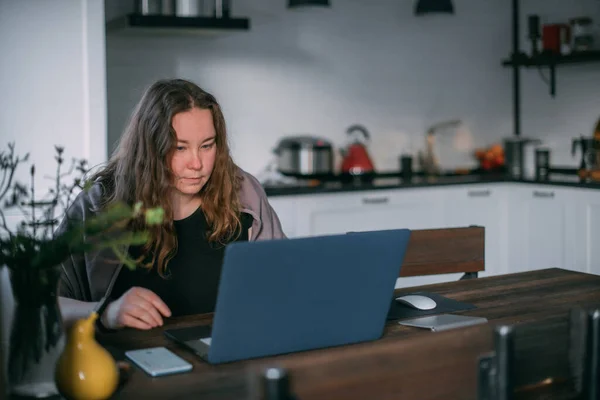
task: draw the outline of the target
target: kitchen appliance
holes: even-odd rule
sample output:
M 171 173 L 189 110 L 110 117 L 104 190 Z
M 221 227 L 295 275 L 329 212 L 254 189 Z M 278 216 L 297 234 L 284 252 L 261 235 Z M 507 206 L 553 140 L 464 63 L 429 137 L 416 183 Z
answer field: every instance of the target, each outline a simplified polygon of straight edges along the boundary
M 178 17 L 202 17 L 225 18 L 229 18 L 229 8 L 230 10 L 229 0 L 176 0 L 175 12 Z
M 570 36 L 570 26 L 567 24 L 558 23 L 556 24 L 547 24 L 543 25 L 542 34 L 543 50 L 557 54 L 564 54 L 569 52 Z
M 365 127 L 361 125 L 356 124 L 349 127 L 346 132 L 351 139 L 351 143 L 346 149 L 342 151 L 343 158 L 341 166 L 341 178 L 343 182 L 354 181 L 371 182 L 375 174 L 375 169 L 372 160 L 367 151 L 367 143 L 370 139 L 370 135 Z
M 600 171 L 600 142 L 593 137 L 588 137 L 580 136 L 582 137 L 572 139 L 572 155 L 575 156 L 578 147 L 581 147 L 581 159 L 578 174 L 582 180 L 587 180 L 589 176 L 595 177 L 598 173 L 592 174 L 593 171 Z
M 179 17 L 195 17 L 203 15 L 202 10 L 205 2 L 202 0 L 177 0 L 175 10 L 176 8 L 176 15 Z
M 590 50 L 593 46 L 594 42 L 594 35 L 593 30 L 594 28 L 592 19 L 588 17 L 580 17 L 578 18 L 574 18 L 570 20 L 570 25 L 572 34 L 571 37 L 571 44 L 573 51 L 586 51 Z
M 281 174 L 302 178 L 317 178 L 320 176 L 328 176 L 333 174 L 333 159 L 334 157 L 332 144 L 325 139 L 308 135 L 300 135 L 282 138 L 274 150 L 277 157 L 277 169 Z
M 504 138 L 504 150 L 506 170 L 509 176 L 516 179 L 523 179 L 533 174 L 527 173 L 526 163 L 530 157 L 533 164 L 533 153 L 529 158 L 527 150 L 527 146 L 533 144 L 540 144 L 541 140 L 532 138 L 514 137 Z
M 418 156 L 420 167 L 427 175 L 438 175 L 441 170 L 440 163 L 435 151 L 435 146 L 436 132 L 442 130 L 459 126 L 461 124 L 461 120 L 449 120 L 434 124 L 427 130 L 425 138 L 426 140 L 426 146 L 425 151 L 419 151 Z
M 152 15 L 173 16 L 184 17 L 209 17 L 224 18 L 229 17 L 229 0 L 136 0 L 138 13 L 145 16 Z
M 162 10 L 161 9 L 161 0 L 137 0 L 137 6 L 138 12 L 142 15 L 160 15 Z
M 175 3 L 176 0 L 136 0 L 136 8 L 139 14 L 147 16 L 150 15 L 156 15 L 171 16 L 175 15 L 176 4 Z
M 550 149 L 538 148 L 535 152 L 535 179 L 538 181 L 546 181 L 549 179 L 550 163 Z
M 412 171 L 413 157 L 410 155 L 401 155 L 400 158 L 400 175 L 403 181 L 408 183 L 412 180 L 413 170 Z
M 529 55 L 531 56 L 535 56 L 539 54 L 542 47 L 542 40 L 540 32 L 540 19 L 539 15 L 532 14 L 528 16 L 528 38 L 530 42 Z

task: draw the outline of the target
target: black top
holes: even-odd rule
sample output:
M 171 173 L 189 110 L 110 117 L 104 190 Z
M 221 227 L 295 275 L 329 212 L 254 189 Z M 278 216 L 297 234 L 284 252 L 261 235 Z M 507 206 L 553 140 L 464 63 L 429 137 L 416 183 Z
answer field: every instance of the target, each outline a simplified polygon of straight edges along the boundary
M 164 278 L 159 275 L 155 265 L 151 270 L 139 266 L 133 272 L 124 266 L 121 270 L 111 294 L 111 299 L 116 299 L 132 287 L 137 286 L 146 288 L 157 294 L 169 307 L 173 316 L 214 312 L 224 253 L 225 245 L 218 243 L 208 242 L 207 238 L 208 226 L 204 213 L 200 207 L 191 215 L 181 220 L 174 221 L 174 227 L 177 235 L 178 245 L 177 253 L 169 262 Z M 235 241 L 248 241 L 248 230 L 251 226 L 253 218 L 249 214 L 241 213 L 242 231 Z M 129 252 L 132 257 L 136 258 L 140 256 L 142 250 L 142 246 L 131 246 Z

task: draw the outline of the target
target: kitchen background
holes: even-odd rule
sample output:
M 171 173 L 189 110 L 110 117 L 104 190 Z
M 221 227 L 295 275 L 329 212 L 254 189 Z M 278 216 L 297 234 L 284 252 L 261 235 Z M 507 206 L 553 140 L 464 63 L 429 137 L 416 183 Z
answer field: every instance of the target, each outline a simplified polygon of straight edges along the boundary
M 254 174 L 260 174 L 273 156 L 271 151 L 284 135 L 307 134 L 324 137 L 338 147 L 346 145 L 346 128 L 355 123 L 362 123 L 372 135 L 369 151 L 378 170 L 397 170 L 400 153 L 415 153 L 424 148 L 426 128 L 440 121 L 459 118 L 463 123 L 457 128 L 438 135 L 437 150 L 443 168 L 474 166 L 473 149 L 493 144 L 513 133 L 512 94 L 512 70 L 500 64 L 511 52 L 511 5 L 509 0 L 454 0 L 455 14 L 414 16 L 414 1 L 380 0 L 332 0 L 330 8 L 287 9 L 287 0 L 238 0 L 232 2 L 232 16 L 250 17 L 251 30 L 213 35 L 194 34 L 164 35 L 151 32 L 133 34 L 120 30 L 108 30 L 106 38 L 108 149 L 112 150 L 134 105 L 147 85 L 156 79 L 166 77 L 189 78 L 215 94 L 223 106 L 229 129 L 233 154 L 239 165 Z M 552 165 L 577 167 L 579 158 L 571 156 L 571 138 L 581 135 L 591 136 L 600 112 L 596 88 L 600 86 L 600 65 L 592 63 L 557 68 L 557 97 L 552 97 L 537 68 L 522 69 L 522 136 L 542 139 L 551 150 Z M 527 14 L 539 14 L 542 23 L 567 22 L 571 17 L 591 16 L 596 24 L 600 19 L 600 0 L 529 0 L 521 2 L 521 49 L 527 49 Z M 110 22 L 134 10 L 134 1 L 106 0 L 104 17 Z
M 507 0 L 454 0 L 455 15 L 414 16 L 414 0 L 331 0 L 331 8 L 288 10 L 286 0 L 234 0 L 232 15 L 251 18 L 251 30 L 206 36 L 198 33 L 163 35 L 150 29 L 143 33 L 105 29 L 107 23 L 131 13 L 135 2 L 122 0 L 0 0 L 0 144 L 15 141 L 18 154 L 29 153 L 38 170 L 38 194 L 51 184 L 43 174 L 55 170 L 53 145 L 65 146 L 65 157 L 86 157 L 92 166 L 104 162 L 118 139 L 132 109 L 146 87 L 156 79 L 167 77 L 190 78 L 216 95 L 224 107 L 235 161 L 249 172 L 259 175 L 273 156 L 271 151 L 282 137 L 301 133 L 325 137 L 338 147 L 346 145 L 346 129 L 355 122 L 365 125 L 373 136 L 368 150 L 380 170 L 396 170 L 400 153 L 415 153 L 424 148 L 426 128 L 442 120 L 461 119 L 459 130 L 442 133 L 437 148 L 443 168 L 475 165 L 472 150 L 498 142 L 513 133 L 512 69 L 501 65 L 511 52 L 511 2 Z M 599 274 L 600 198 L 596 187 L 590 188 L 484 183 L 480 185 L 431 188 L 398 188 L 385 191 L 302 196 L 270 197 L 290 236 L 361 229 L 381 229 L 393 224 L 418 229 L 479 225 L 486 227 L 486 273 L 490 275 L 553 266 Z M 571 139 L 580 135 L 591 136 L 599 114 L 600 63 L 565 65 L 557 68 L 557 97 L 552 97 L 537 68 L 522 69 L 522 134 L 541 139 L 551 148 L 552 165 L 577 167 L 581 156 L 571 157 Z M 565 22 L 577 16 L 592 16 L 599 44 L 600 0 L 522 0 L 521 5 L 521 48 L 526 49 L 527 15 L 540 14 L 542 23 Z M 7 210 L 7 223 L 14 227 L 23 216 L 13 210 Z M 6 276 L 0 277 L 4 297 L 9 294 Z M 1 307 L 11 308 L 10 296 L 0 299 Z M 27 169 L 20 170 L 17 179 L 27 181 Z M 437 281 L 459 279 L 442 275 Z

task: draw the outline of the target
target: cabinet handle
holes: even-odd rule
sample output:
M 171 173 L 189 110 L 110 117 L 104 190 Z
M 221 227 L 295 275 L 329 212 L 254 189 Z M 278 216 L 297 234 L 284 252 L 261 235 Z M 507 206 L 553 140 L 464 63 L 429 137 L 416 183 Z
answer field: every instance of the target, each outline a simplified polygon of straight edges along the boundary
M 487 189 L 485 190 L 476 190 L 468 191 L 468 196 L 471 197 L 489 197 L 491 194 L 491 190 Z
M 554 192 L 552 191 L 545 192 L 543 191 L 538 191 L 534 190 L 533 193 L 533 197 L 540 198 L 553 198 L 554 196 Z
M 363 204 L 386 204 L 389 202 L 389 198 L 387 197 L 381 197 L 377 198 L 363 198 L 362 200 Z

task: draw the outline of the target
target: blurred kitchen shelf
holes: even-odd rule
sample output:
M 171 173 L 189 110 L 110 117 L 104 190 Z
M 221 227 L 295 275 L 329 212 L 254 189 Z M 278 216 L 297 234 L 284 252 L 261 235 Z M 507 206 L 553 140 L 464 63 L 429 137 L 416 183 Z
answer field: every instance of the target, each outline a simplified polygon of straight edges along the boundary
M 542 77 L 550 86 L 550 95 L 555 98 L 556 92 L 556 66 L 588 63 L 595 62 L 600 62 L 600 51 L 596 50 L 581 52 L 576 52 L 565 55 L 552 55 L 544 54 L 534 57 L 529 57 L 520 50 L 520 43 L 522 39 L 520 23 L 521 17 L 520 4 L 522 0 L 511 0 L 512 46 L 511 53 L 508 58 L 502 61 L 503 67 L 511 67 L 513 74 L 513 112 L 514 130 L 513 134 L 516 136 L 521 136 L 521 85 L 520 68 L 536 67 Z M 541 69 L 543 67 L 548 67 L 550 74 L 549 79 L 543 76 Z
M 553 98 L 556 93 L 556 66 L 600 62 L 600 51 L 594 50 L 595 51 L 575 52 L 568 54 L 562 55 L 549 52 L 544 52 L 539 55 L 531 57 L 519 52 L 517 56 L 513 56 L 509 59 L 503 61 L 501 65 L 516 68 L 524 67 L 526 68 L 535 67 L 539 68 L 544 67 L 549 67 L 550 76 L 547 82 L 550 87 L 550 93 Z
M 531 57 L 521 53 L 516 58 L 516 65 L 526 67 L 549 66 L 554 65 L 577 64 L 596 62 L 600 62 L 600 51 L 587 51 L 583 52 L 575 52 L 570 54 L 562 55 L 551 53 L 543 53 L 537 56 Z M 502 66 L 511 66 L 515 65 L 515 57 L 502 61 Z
M 246 31 L 250 29 L 250 20 L 247 18 L 240 18 L 224 17 L 220 18 L 212 17 L 186 17 L 159 15 L 144 15 L 133 13 L 124 17 L 113 20 L 107 23 L 106 28 L 107 32 L 121 32 L 123 31 L 149 34 L 158 33 L 197 34 L 211 34 L 224 33 L 232 31 Z

